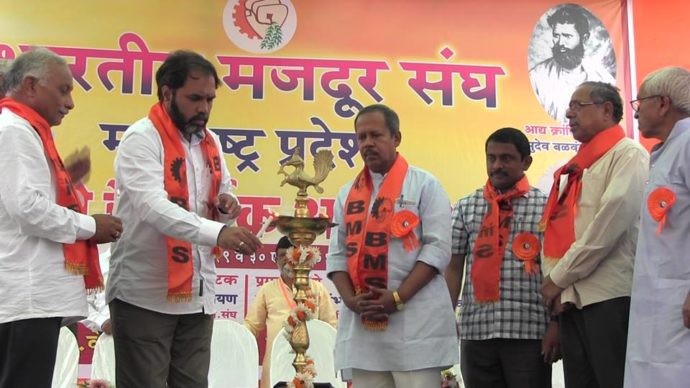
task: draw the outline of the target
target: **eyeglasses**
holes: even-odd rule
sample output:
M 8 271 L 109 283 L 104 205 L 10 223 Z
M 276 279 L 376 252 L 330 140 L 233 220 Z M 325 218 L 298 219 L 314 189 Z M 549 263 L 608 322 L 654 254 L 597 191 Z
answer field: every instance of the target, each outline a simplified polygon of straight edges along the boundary
M 569 110 L 575 112 L 579 111 L 585 107 L 593 105 L 599 105 L 605 103 L 603 102 L 588 102 L 574 101 L 570 101 L 569 105 L 568 106 Z
M 660 95 L 652 95 L 646 97 L 640 98 L 630 101 L 631 106 L 634 112 L 638 112 L 639 110 L 640 105 L 641 101 L 648 99 L 660 97 L 663 97 Z

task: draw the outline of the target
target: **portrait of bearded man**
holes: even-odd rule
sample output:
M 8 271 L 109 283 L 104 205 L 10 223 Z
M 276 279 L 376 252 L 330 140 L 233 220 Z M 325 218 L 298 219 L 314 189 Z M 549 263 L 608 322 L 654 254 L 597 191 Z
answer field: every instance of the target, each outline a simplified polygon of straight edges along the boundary
M 562 123 L 566 121 L 565 114 L 570 97 L 577 86 L 586 81 L 599 81 L 615 85 L 615 58 L 609 35 L 603 25 L 591 12 L 580 6 L 572 4 L 565 4 L 554 7 L 545 14 L 534 29 L 529 50 L 529 75 L 534 92 L 540 103 L 551 117 Z M 548 34 L 551 39 L 537 39 Z M 546 59 L 542 58 L 548 54 L 552 55 Z

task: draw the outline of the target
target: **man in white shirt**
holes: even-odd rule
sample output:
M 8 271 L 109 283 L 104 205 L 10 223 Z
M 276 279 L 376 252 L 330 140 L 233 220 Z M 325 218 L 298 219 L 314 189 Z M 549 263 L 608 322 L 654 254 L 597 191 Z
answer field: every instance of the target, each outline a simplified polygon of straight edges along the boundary
M 0 101 L 0 222 L 0 338 L 0 387 L 50 387 L 52 379 L 60 327 L 77 321 L 87 314 L 86 289 L 93 292 L 104 286 L 98 265 L 97 244 L 115 241 L 122 233 L 122 224 L 118 218 L 103 214 L 91 216 L 84 214 L 86 206 L 77 196 L 69 175 L 63 165 L 52 138 L 52 127 L 60 124 L 63 118 L 75 106 L 71 96 L 73 79 L 65 60 L 46 49 L 36 49 L 18 56 L 4 79 L 9 95 Z
M 678 67 L 666 67 L 653 72 L 647 76 L 640 87 L 636 100 L 630 102 L 638 120 L 640 133 L 644 138 L 653 138 L 661 141 L 651 149 L 649 182 L 645 185 L 634 271 L 631 301 L 629 332 L 626 357 L 625 388 L 641 388 L 654 387 L 675 388 L 688 387 L 690 371 L 690 153 L 690 70 Z
M 115 164 L 117 188 L 119 195 L 116 213 L 123 219 L 125 230 L 123 238 L 113 245 L 107 291 L 115 344 L 116 364 L 116 383 L 118 387 L 180 387 L 207 387 L 213 318 L 215 311 L 215 287 L 216 276 L 213 250 L 217 252 L 216 246 L 246 254 L 254 253 L 261 245 L 260 241 L 246 229 L 224 224 L 239 214 L 240 208 L 236 198 L 229 193 L 231 189 L 230 176 L 223 158 L 219 141 L 206 126 L 220 80 L 212 64 L 197 53 L 177 50 L 169 56 L 156 73 L 159 101 L 150 110 L 148 116 L 131 125 L 124 135 L 118 149 Z
M 437 387 L 441 385 L 441 370 L 458 363 L 457 335 L 452 303 L 448 299 L 448 288 L 443 274 L 450 260 L 450 201 L 439 181 L 429 173 L 407 163 L 397 150 L 402 138 L 397 114 L 387 106 L 376 104 L 363 108 L 354 120 L 359 150 L 366 166 L 355 179 L 342 187 L 338 194 L 334 211 L 334 220 L 337 224 L 331 237 L 327 262 L 328 276 L 334 283 L 346 307 L 340 311 L 335 351 L 335 366 L 337 370 L 352 369 L 352 382 L 355 387 L 382 387 L 415 388 Z
M 544 270 L 545 276 L 541 290 L 545 303 L 552 313 L 559 317 L 566 386 L 596 388 L 622 388 L 634 257 L 639 223 L 639 210 L 647 177 L 648 153 L 639 143 L 627 137 L 619 124 L 623 111 L 621 98 L 615 86 L 600 82 L 584 82 L 573 92 L 566 115 L 574 138 L 582 143 L 576 155 L 554 174 L 554 182 L 544 210 L 542 224 L 545 228 L 543 244 Z

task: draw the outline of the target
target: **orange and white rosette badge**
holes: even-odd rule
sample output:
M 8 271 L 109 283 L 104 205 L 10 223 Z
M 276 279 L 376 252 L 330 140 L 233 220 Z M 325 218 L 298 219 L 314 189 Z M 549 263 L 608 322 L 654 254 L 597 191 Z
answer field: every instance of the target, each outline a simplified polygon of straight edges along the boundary
M 401 210 L 395 214 L 392 220 L 391 229 L 392 235 L 402 239 L 404 244 L 405 250 L 409 252 L 415 249 L 419 246 L 419 242 L 414 232 L 414 230 L 418 225 L 420 221 L 418 216 L 414 213 L 408 210 Z
M 538 255 L 541 248 L 539 240 L 534 234 L 527 232 L 523 232 L 514 237 L 512 247 L 512 251 L 518 258 L 524 262 L 525 272 L 529 274 L 536 274 L 538 270 L 536 262 L 536 258 Z
M 658 222 L 657 234 L 660 235 L 666 220 L 667 213 L 674 204 L 676 200 L 676 196 L 674 192 L 668 188 L 664 187 L 659 187 L 650 193 L 647 202 L 648 211 L 653 219 Z

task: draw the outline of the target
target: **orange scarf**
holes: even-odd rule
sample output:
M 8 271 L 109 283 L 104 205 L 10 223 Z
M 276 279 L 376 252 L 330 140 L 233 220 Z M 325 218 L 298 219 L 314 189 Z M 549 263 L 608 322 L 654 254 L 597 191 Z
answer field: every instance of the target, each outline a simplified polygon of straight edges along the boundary
M 346 252 L 348 259 L 348 270 L 357 294 L 366 292 L 370 286 L 386 289 L 388 278 L 388 248 L 395 201 L 399 197 L 408 168 L 407 162 L 401 155 L 397 155 L 396 159 L 391 168 L 385 176 L 371 210 L 371 217 L 367 217 L 373 186 L 369 170 L 365 167 L 355 179 L 344 206 L 345 212 L 344 218 L 346 231 Z M 388 320 L 376 321 L 363 319 L 362 322 L 365 327 L 372 330 L 386 330 Z
M 277 280 L 279 284 L 280 289 L 285 301 L 291 311 L 293 309 L 297 306 L 293 298 L 288 295 L 287 287 L 285 283 L 281 277 L 280 276 Z
M 626 136 L 619 124 L 597 133 L 589 142 L 582 144 L 576 155 L 568 162 L 554 173 L 554 182 L 546 204 L 540 226 L 544 231 L 544 257 L 550 260 L 558 260 L 566 253 L 575 240 L 575 234 L 574 223 L 577 210 L 577 202 L 581 193 L 583 171 L 588 168 L 605 154 Z M 559 198 L 560 179 L 562 175 L 568 175 L 568 181 L 562 193 Z
M 54 143 L 50 126 L 46 120 L 31 108 L 10 98 L 3 98 L 0 102 L 0 108 L 6 108 L 30 123 L 41 139 L 45 153 L 54 171 L 56 186 L 56 203 L 61 206 L 86 215 L 86 201 L 80 199 L 77 195 L 70 177 L 65 168 Z M 68 272 L 78 275 L 84 275 L 85 289 L 90 293 L 102 290 L 104 285 L 99 263 L 97 244 L 91 240 L 78 240 L 70 244 L 63 244 L 63 252 L 65 259 L 65 268 Z
M 495 302 L 499 300 L 500 294 L 499 284 L 500 278 L 500 271 L 507 241 L 509 237 L 513 214 L 512 200 L 529 192 L 530 188 L 527 177 L 523 176 L 511 189 L 503 193 L 498 194 L 489 179 L 485 185 L 483 195 L 487 202 L 487 211 L 482 222 L 473 250 L 473 262 L 471 272 L 471 277 L 474 290 L 475 301 L 480 303 Z
M 189 197 L 185 153 L 181 140 L 181 133 L 173 122 L 161 103 L 157 103 L 151 109 L 148 117 L 153 123 L 160 136 L 163 145 L 164 161 L 164 187 L 168 195 L 168 200 L 189 211 Z M 191 243 L 166 236 L 168 264 L 168 283 L 167 300 L 174 303 L 192 301 L 192 288 L 193 268 Z M 208 219 L 218 220 L 218 212 L 214 204 L 220 188 L 221 176 L 221 161 L 219 152 L 213 139 L 208 130 L 204 129 L 205 135 L 200 144 L 207 166 L 210 170 L 212 182 L 208 200 Z

